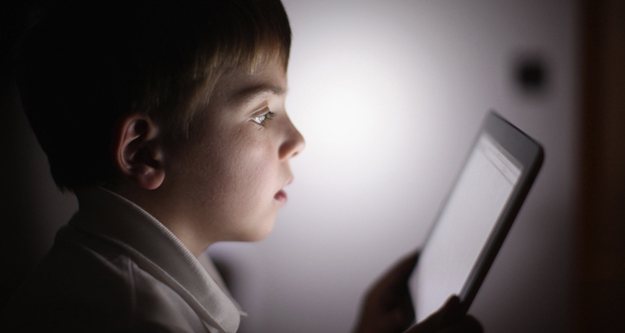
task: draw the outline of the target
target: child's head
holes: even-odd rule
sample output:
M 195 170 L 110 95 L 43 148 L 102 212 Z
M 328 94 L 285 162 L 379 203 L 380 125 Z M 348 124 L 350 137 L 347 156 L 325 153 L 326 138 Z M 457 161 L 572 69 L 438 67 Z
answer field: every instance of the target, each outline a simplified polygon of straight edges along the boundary
M 97 1 L 59 0 L 45 10 L 38 24 L 27 35 L 22 45 L 18 71 L 18 79 L 24 107 L 40 143 L 48 156 L 53 176 L 59 187 L 75 190 L 97 185 L 104 185 L 136 203 L 161 221 L 196 255 L 213 242 L 225 240 L 257 240 L 267 235 L 272 228 L 277 211 L 287 201 L 283 189 L 292 179 L 288 160 L 303 149 L 304 141 L 287 116 L 284 103 L 291 33 L 287 16 L 279 0 L 115 0 Z
M 95 185 L 115 183 L 118 175 L 110 152 L 115 140 L 113 130 L 123 116 L 133 112 L 148 115 L 160 128 L 164 137 L 172 141 L 187 140 L 193 123 L 211 99 L 216 84 L 225 73 L 242 70 L 250 74 L 270 62 L 278 61 L 285 70 L 288 62 L 291 35 L 288 19 L 280 0 L 118 0 L 94 1 L 60 0 L 51 2 L 39 14 L 38 22 L 25 36 L 19 54 L 17 75 L 24 108 L 40 143 L 48 158 L 54 180 L 60 188 L 73 189 Z

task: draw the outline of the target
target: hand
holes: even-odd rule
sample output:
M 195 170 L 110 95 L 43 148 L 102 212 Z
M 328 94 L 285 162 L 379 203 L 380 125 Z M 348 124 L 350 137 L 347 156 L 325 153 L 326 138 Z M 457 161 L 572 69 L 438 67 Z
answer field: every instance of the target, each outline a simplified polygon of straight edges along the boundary
M 418 260 L 419 252 L 416 252 L 403 259 L 378 280 L 367 293 L 364 300 L 364 304 L 361 310 L 360 318 L 355 331 L 357 333 L 379 332 L 387 333 L 402 332 L 408 328 L 414 321 L 414 310 L 408 286 L 408 280 Z
M 463 316 L 460 310 L 460 302 L 458 296 L 452 296 L 445 304 L 443 307 L 420 323 L 404 333 L 432 333 L 436 332 L 441 333 L 480 333 L 484 331 L 477 320 L 471 316 L 467 315 Z
M 360 316 L 355 333 L 392 333 L 396 332 L 415 333 L 459 333 L 463 332 L 470 333 L 479 333 L 484 331 L 476 318 L 461 313 L 459 298 L 455 296 L 451 297 L 440 310 L 431 315 L 422 322 L 406 331 L 414 321 L 414 309 L 408 285 L 408 280 L 418 260 L 419 252 L 415 252 L 403 259 L 378 280 L 366 294 Z

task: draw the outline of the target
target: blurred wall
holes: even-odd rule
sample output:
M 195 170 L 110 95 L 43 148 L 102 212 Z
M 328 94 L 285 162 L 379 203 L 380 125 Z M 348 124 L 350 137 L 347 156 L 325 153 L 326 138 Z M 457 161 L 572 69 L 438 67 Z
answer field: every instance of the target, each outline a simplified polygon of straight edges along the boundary
M 0 260 L 2 267 L 0 278 L 0 309 L 27 275 L 32 272 L 35 266 L 51 246 L 57 229 L 68 220 L 76 209 L 77 205 L 72 195 L 63 196 L 58 192 L 50 176 L 46 157 L 39 146 L 21 109 L 18 94 L 13 80 L 11 63 L 14 49 L 20 34 L 26 25 L 32 7 L 40 0 L 9 0 L 0 3 L 0 144 L 2 155 L 0 166 Z
M 572 332 L 574 230 L 578 117 L 575 92 L 578 84 L 577 49 L 577 8 L 574 1 L 497 1 L 493 0 L 441 1 L 331 1 L 283 0 L 292 24 L 294 39 L 290 64 L 287 106 L 293 121 L 307 139 L 307 149 L 291 163 L 296 181 L 288 188 L 289 204 L 281 211 L 274 232 L 262 242 L 250 244 L 227 243 L 215 245 L 208 251 L 229 269 L 234 292 L 251 316 L 243 321 L 242 332 L 347 332 L 352 327 L 362 293 L 372 281 L 402 255 L 420 246 L 487 109 L 494 109 L 544 144 L 546 162 L 470 312 L 480 319 L 488 332 Z M 47 163 L 28 128 L 8 80 L 2 102 L 6 119 L 2 142 L 8 158 L 3 167 L 2 261 L 7 269 L 3 275 L 4 296 L 39 259 L 52 242 L 54 231 L 69 218 L 76 207 L 72 197 L 58 195 L 47 173 Z

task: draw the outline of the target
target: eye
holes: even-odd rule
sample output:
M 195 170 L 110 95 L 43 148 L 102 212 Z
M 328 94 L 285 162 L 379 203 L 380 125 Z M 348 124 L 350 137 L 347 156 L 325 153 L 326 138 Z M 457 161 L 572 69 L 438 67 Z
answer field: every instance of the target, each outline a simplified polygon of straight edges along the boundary
M 264 122 L 270 119 L 274 116 L 274 113 L 270 111 L 267 111 L 267 112 L 263 114 L 252 118 L 252 119 L 256 124 L 265 126 L 264 125 Z

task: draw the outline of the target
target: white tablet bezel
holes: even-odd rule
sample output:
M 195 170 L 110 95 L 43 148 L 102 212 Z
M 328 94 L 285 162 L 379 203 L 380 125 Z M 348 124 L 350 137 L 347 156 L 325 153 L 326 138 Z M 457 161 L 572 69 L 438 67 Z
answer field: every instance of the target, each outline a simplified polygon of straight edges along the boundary
M 422 256 L 437 255 L 427 252 L 428 244 L 434 231 L 440 226 L 438 222 L 453 193 L 471 154 L 477 146 L 480 139 L 486 136 L 491 140 L 512 160 L 520 165 L 520 175 L 508 200 L 488 236 L 476 261 L 472 264 L 472 268 L 462 288 L 457 295 L 460 299 L 461 306 L 463 313 L 467 312 L 499 250 L 542 164 L 544 153 L 541 145 L 496 113 L 492 111 L 487 114 L 480 130 L 465 161 L 464 165 L 442 207 L 422 249 L 420 261 L 426 261 Z M 417 280 L 419 265 L 417 265 L 409 283 L 412 290 L 414 304 L 420 304 L 419 300 L 414 298 L 419 296 L 419 290 L 414 290 L 418 284 Z M 426 315 L 420 314 L 417 308 L 417 322 L 422 321 Z M 427 288 L 427 286 L 420 286 L 420 288 Z

